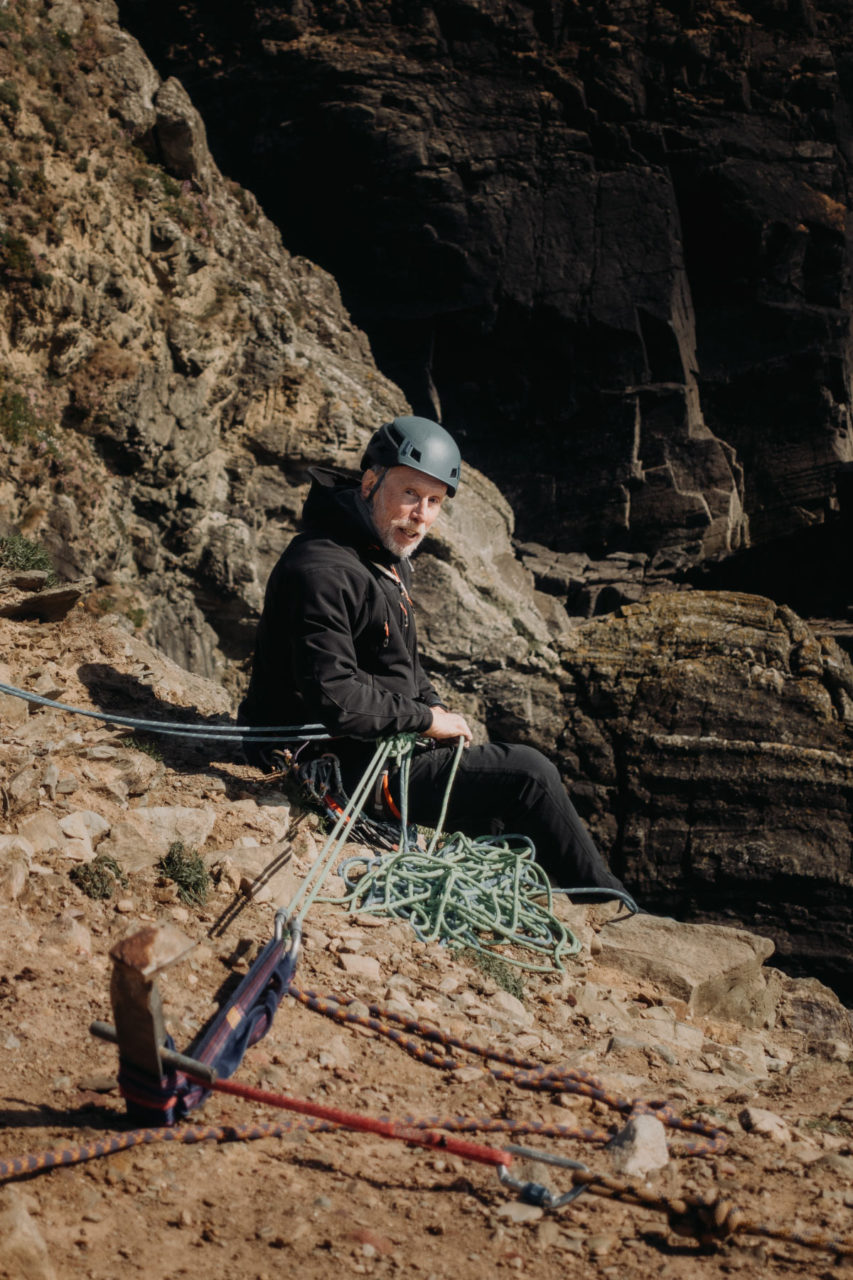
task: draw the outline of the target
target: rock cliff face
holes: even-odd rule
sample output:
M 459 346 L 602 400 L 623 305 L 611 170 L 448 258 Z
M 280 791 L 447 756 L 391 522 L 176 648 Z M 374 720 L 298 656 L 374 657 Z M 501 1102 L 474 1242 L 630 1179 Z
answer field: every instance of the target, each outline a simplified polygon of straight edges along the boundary
M 543 674 L 496 664 L 468 679 L 469 696 L 494 737 L 526 740 L 556 755 L 578 808 L 616 868 L 648 908 L 680 917 L 742 922 L 775 938 L 779 954 L 802 972 L 820 973 L 852 999 L 848 959 L 853 943 L 851 809 L 853 797 L 853 668 L 843 650 L 830 638 L 819 638 L 791 611 L 759 596 L 697 592 L 664 595 L 574 627 L 560 643 L 561 671 Z
M 447 0 L 409 5 L 351 0 L 338 4 L 246 0 L 225 7 L 122 0 L 121 12 L 159 64 L 183 78 L 203 112 L 225 169 L 253 188 L 289 243 L 332 270 L 385 368 L 423 412 L 440 406 L 474 462 L 495 479 L 514 507 L 522 536 L 564 551 L 640 551 L 669 569 L 791 534 L 833 514 L 839 465 L 850 462 L 849 204 L 853 51 L 849 4 L 751 1 L 676 5 L 633 0 L 613 4 Z
M 352 324 L 330 275 L 290 253 L 251 195 L 223 177 L 208 154 L 202 120 L 180 83 L 158 76 L 108 0 L 59 0 L 0 14 L 0 537 L 23 534 L 46 544 L 62 578 L 94 578 L 83 607 L 107 613 L 196 673 L 214 675 L 235 691 L 269 568 L 294 529 L 312 462 L 356 465 L 369 430 L 407 404 L 399 390 L 377 371 L 365 336 Z M 564 604 L 584 590 L 587 611 L 618 605 L 632 564 L 644 565 L 648 583 L 669 587 L 664 554 L 622 553 L 596 566 L 533 541 L 514 553 L 512 507 L 491 481 L 468 469 L 462 493 L 418 558 L 417 598 L 428 669 L 480 731 L 532 742 L 558 757 L 584 815 L 616 866 L 651 907 L 728 919 L 730 914 L 774 935 L 783 955 L 837 979 L 850 949 L 850 736 L 853 675 L 844 655 L 780 605 L 752 596 L 675 591 L 570 630 Z M 729 457 L 694 417 L 684 456 Z M 26 581 L 7 604 L 15 617 L 55 616 L 22 596 Z
M 177 80 L 161 80 L 134 39 L 118 26 L 113 3 L 63 1 L 0 14 L 0 183 L 5 184 L 0 233 L 0 535 L 13 530 L 42 540 L 62 576 L 94 575 L 98 588 L 88 605 L 125 614 L 171 656 L 197 672 L 227 674 L 226 657 L 240 660 L 248 653 L 268 571 L 296 525 L 312 462 L 356 466 L 370 430 L 407 406 L 399 391 L 376 371 L 365 336 L 351 324 L 332 279 L 309 261 L 291 256 L 251 195 L 223 178 L 209 156 L 202 120 Z M 500 633 L 519 646 L 513 615 L 528 616 L 526 634 L 548 637 L 535 608 L 514 599 L 509 509 L 485 479 L 468 484 L 464 529 L 482 549 L 467 585 L 468 604 L 483 598 Z M 459 569 L 447 563 L 444 583 L 459 581 Z

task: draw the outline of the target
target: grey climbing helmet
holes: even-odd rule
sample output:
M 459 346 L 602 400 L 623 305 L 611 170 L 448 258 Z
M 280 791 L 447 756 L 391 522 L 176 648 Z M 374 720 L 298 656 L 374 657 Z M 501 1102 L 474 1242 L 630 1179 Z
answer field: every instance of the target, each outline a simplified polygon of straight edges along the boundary
M 382 426 L 372 436 L 362 459 L 362 469 L 403 465 L 409 466 L 445 484 L 450 497 L 455 496 L 461 477 L 461 456 L 457 444 L 445 429 L 431 420 L 414 416 L 401 416 Z

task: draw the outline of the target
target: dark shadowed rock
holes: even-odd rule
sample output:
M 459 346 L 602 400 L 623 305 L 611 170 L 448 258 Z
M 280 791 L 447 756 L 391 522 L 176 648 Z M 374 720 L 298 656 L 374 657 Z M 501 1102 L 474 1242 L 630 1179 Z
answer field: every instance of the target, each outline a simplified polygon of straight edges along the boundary
M 248 0 L 211 14 L 209 5 L 123 0 L 120 11 L 161 67 L 181 77 L 204 114 L 219 163 L 257 192 L 290 246 L 333 271 L 380 361 L 420 412 L 440 412 L 461 433 L 468 456 L 497 482 L 516 510 L 521 535 L 564 551 L 670 551 L 694 562 L 795 533 L 834 515 L 838 468 L 851 460 L 848 218 L 852 41 L 845 7 L 709 4 L 687 13 L 663 4 L 464 3 L 391 6 L 355 0 L 343 5 Z

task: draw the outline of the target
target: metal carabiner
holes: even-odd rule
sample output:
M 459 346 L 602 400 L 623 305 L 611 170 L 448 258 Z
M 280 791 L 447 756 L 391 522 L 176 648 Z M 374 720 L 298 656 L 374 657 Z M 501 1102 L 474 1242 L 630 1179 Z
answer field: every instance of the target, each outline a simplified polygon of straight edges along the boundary
M 496 1168 L 501 1184 L 519 1192 L 522 1200 L 526 1203 L 554 1211 L 572 1202 L 588 1188 L 584 1185 L 576 1186 L 559 1196 L 542 1184 L 530 1181 L 523 1182 L 513 1177 L 509 1172 L 507 1166 L 501 1165 Z M 503 1149 L 509 1153 L 533 1161 L 573 1169 L 584 1172 L 590 1172 L 587 1165 L 562 1156 L 514 1145 L 507 1145 Z
M 280 907 L 276 913 L 274 923 L 274 940 L 279 943 L 284 937 L 285 927 L 287 927 L 290 938 L 290 945 L 287 955 L 287 964 L 285 980 L 289 981 L 295 971 L 301 947 L 302 933 L 301 923 L 295 916 L 288 919 L 286 907 Z

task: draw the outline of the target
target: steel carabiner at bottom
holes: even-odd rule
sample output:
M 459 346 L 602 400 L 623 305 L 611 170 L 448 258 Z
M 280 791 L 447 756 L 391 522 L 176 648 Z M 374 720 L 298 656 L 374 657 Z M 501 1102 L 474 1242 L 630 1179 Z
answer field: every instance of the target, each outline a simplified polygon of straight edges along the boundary
M 531 1181 L 524 1182 L 512 1176 L 507 1166 L 501 1165 L 496 1169 L 501 1184 L 519 1192 L 523 1202 L 554 1211 L 572 1202 L 588 1188 L 584 1185 L 574 1186 L 566 1193 L 556 1194 L 542 1184 Z M 553 1154 L 515 1145 L 507 1145 L 503 1149 L 511 1155 L 521 1157 L 532 1161 L 585 1172 L 589 1172 L 588 1166 L 581 1162 Z

